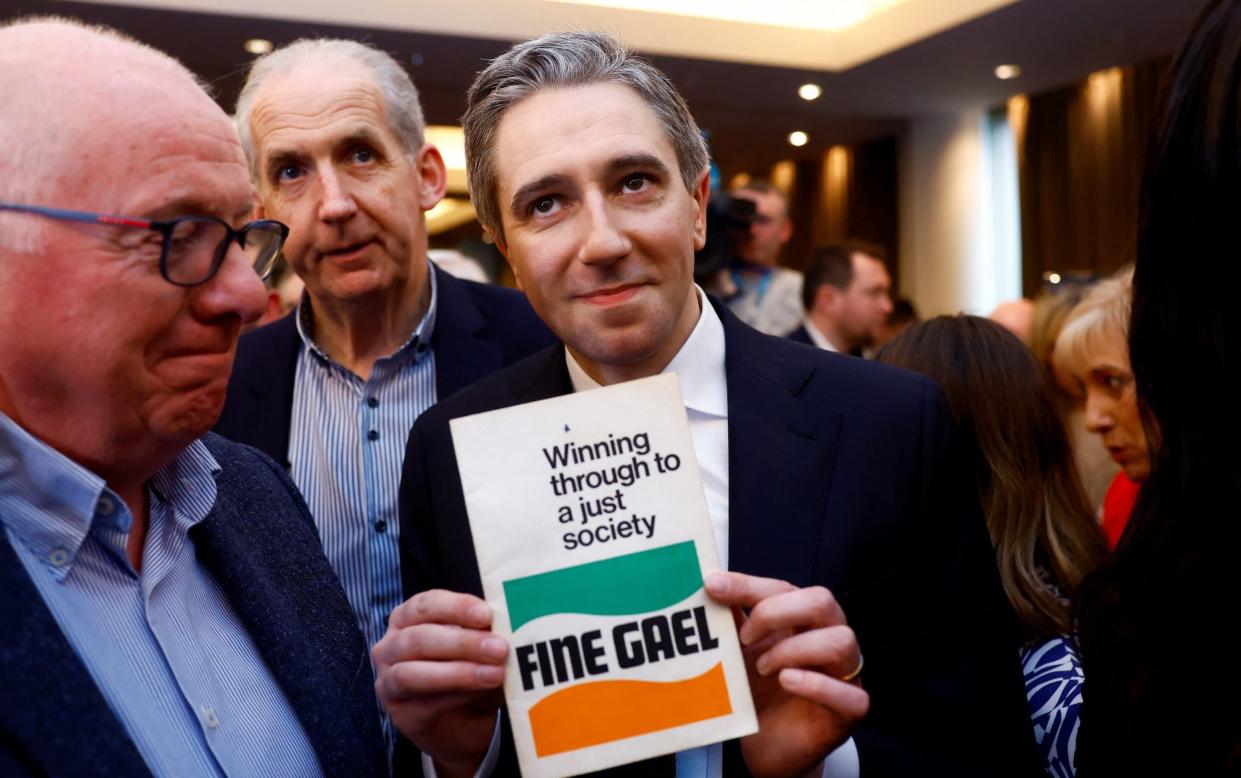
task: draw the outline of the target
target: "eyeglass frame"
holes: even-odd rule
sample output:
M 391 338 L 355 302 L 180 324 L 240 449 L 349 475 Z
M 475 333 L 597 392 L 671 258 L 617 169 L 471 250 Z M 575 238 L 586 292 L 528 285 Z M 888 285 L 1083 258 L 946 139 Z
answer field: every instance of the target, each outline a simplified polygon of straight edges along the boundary
M 271 265 L 265 273 L 258 273 L 257 261 L 254 268 L 262 281 L 266 280 L 272 273 L 289 233 L 289 227 L 282 222 L 267 219 L 251 221 L 237 229 L 217 217 L 205 215 L 188 215 L 166 220 L 153 220 L 109 214 L 0 202 L 0 211 L 28 213 L 53 219 L 136 229 L 144 229 L 161 233 L 162 239 L 160 262 L 160 275 L 170 284 L 184 288 L 190 288 L 209 282 L 218 272 L 233 242 L 245 249 L 245 234 L 257 227 L 277 227 L 280 234 L 279 242 L 271 259 Z M 225 239 L 217 246 L 210 270 L 202 279 L 191 282 L 181 282 L 171 279 L 168 270 L 169 249 L 174 231 L 179 224 L 190 221 L 213 222 L 221 225 L 227 230 Z

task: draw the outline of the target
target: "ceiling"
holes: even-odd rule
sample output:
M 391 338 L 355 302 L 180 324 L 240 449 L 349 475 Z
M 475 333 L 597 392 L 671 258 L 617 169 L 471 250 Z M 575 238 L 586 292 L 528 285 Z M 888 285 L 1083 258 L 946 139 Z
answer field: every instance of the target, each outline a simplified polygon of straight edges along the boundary
M 830 145 L 893 135 L 918 116 L 998 104 L 1013 93 L 1035 93 L 1063 85 L 1101 68 L 1153 59 L 1173 52 L 1203 3 L 1196 0 L 866 0 L 881 10 L 846 29 L 813 31 L 678 17 L 646 17 L 645 26 L 626 16 L 640 12 L 539 0 L 209 0 L 133 0 L 145 4 L 130 6 L 50 0 L 4 0 L 0 18 L 54 12 L 112 25 L 173 54 L 213 85 L 222 104 L 231 107 L 250 57 L 241 47 L 246 38 L 266 38 L 279 45 L 307 35 L 361 38 L 406 61 L 421 91 L 429 123 L 454 124 L 464 109 L 463 93 L 476 70 L 508 47 L 508 38 L 522 38 L 544 29 L 600 27 L 616 30 L 666 72 L 683 92 L 700 124 L 710 132 L 713 152 L 726 173 L 764 170 L 780 158 L 820 156 Z M 788 52 L 819 52 L 817 64 L 788 65 L 790 57 L 760 56 L 749 50 L 733 54 L 739 30 L 761 41 L 788 41 Z M 1020 64 L 1023 75 L 1012 81 L 997 81 L 992 70 L 1001 63 Z M 812 103 L 797 98 L 796 88 L 807 80 L 820 84 L 824 94 Z M 808 132 L 811 142 L 799 150 L 788 146 L 784 138 L 795 128 Z M 511 12 L 538 7 L 543 16 Z M 889 32 L 874 37 L 885 23 Z

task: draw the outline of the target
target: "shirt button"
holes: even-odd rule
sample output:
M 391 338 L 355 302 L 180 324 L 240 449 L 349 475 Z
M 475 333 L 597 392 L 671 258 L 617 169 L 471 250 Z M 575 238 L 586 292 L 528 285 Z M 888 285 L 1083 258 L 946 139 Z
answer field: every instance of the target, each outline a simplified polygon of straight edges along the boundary
M 378 430 L 370 430 L 368 434 L 368 440 L 375 441 L 379 439 L 379 434 Z
M 377 397 L 372 396 L 367 399 L 367 403 L 369 407 L 374 408 L 379 405 L 379 401 Z
M 200 709 L 203 723 L 208 729 L 214 729 L 218 728 L 220 722 L 217 714 L 211 706 L 203 705 Z
M 49 556 L 49 560 L 53 566 L 60 568 L 68 564 L 69 560 L 69 553 L 64 547 L 56 547 L 51 552 Z
M 386 520 L 380 519 L 374 525 L 377 532 L 382 533 L 386 532 L 387 524 Z
M 111 497 L 105 494 L 100 496 L 97 505 L 97 511 L 104 515 L 111 515 L 115 509 L 115 504 Z

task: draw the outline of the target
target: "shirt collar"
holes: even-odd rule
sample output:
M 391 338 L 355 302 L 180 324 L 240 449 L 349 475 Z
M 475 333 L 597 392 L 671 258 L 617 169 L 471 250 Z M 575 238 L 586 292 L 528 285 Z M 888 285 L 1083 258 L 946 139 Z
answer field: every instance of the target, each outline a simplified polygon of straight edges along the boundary
M 803 325 L 810 337 L 813 343 L 819 348 L 834 352 L 838 351 L 834 344 L 807 318 L 803 321 Z
M 429 345 L 434 330 L 437 308 L 437 284 L 435 267 L 427 260 L 430 289 L 430 300 L 427 311 L 413 332 L 401 346 L 391 355 L 384 359 L 406 359 L 414 363 L 425 357 L 430 351 Z M 298 305 L 295 320 L 297 331 L 307 351 L 326 364 L 337 364 L 314 340 L 314 328 L 309 295 L 304 291 Z
M 36 558 L 43 561 L 55 579 L 62 582 L 71 569 L 86 538 L 97 519 L 127 533 L 133 520 L 121 498 L 107 487 L 103 479 L 28 433 L 4 414 L 0 412 L 0 522 Z M 150 487 L 172 504 L 181 519 L 191 525 L 203 520 L 216 500 L 215 476 L 221 468 L 201 441 L 195 441 L 150 480 Z M 195 494 L 193 501 L 180 500 L 180 494 Z
M 660 373 L 675 373 L 678 377 L 686 408 L 718 417 L 727 417 L 727 386 L 725 372 L 725 338 L 722 322 L 700 287 L 694 286 L 700 306 L 699 318 L 689 337 L 671 361 Z M 590 377 L 566 349 L 565 358 L 571 382 L 575 392 L 598 388 L 600 384 Z

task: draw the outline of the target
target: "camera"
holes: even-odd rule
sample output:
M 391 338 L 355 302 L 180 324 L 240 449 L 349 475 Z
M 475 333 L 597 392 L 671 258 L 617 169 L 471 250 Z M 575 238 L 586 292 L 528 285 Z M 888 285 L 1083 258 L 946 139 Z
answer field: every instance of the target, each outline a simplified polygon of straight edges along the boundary
M 757 209 L 755 201 L 747 198 L 713 191 L 708 201 L 706 239 L 704 247 L 695 253 L 694 277 L 701 284 L 707 285 L 719 272 L 732 266 L 736 259 L 736 243 L 738 233 L 747 233 L 755 220 Z

